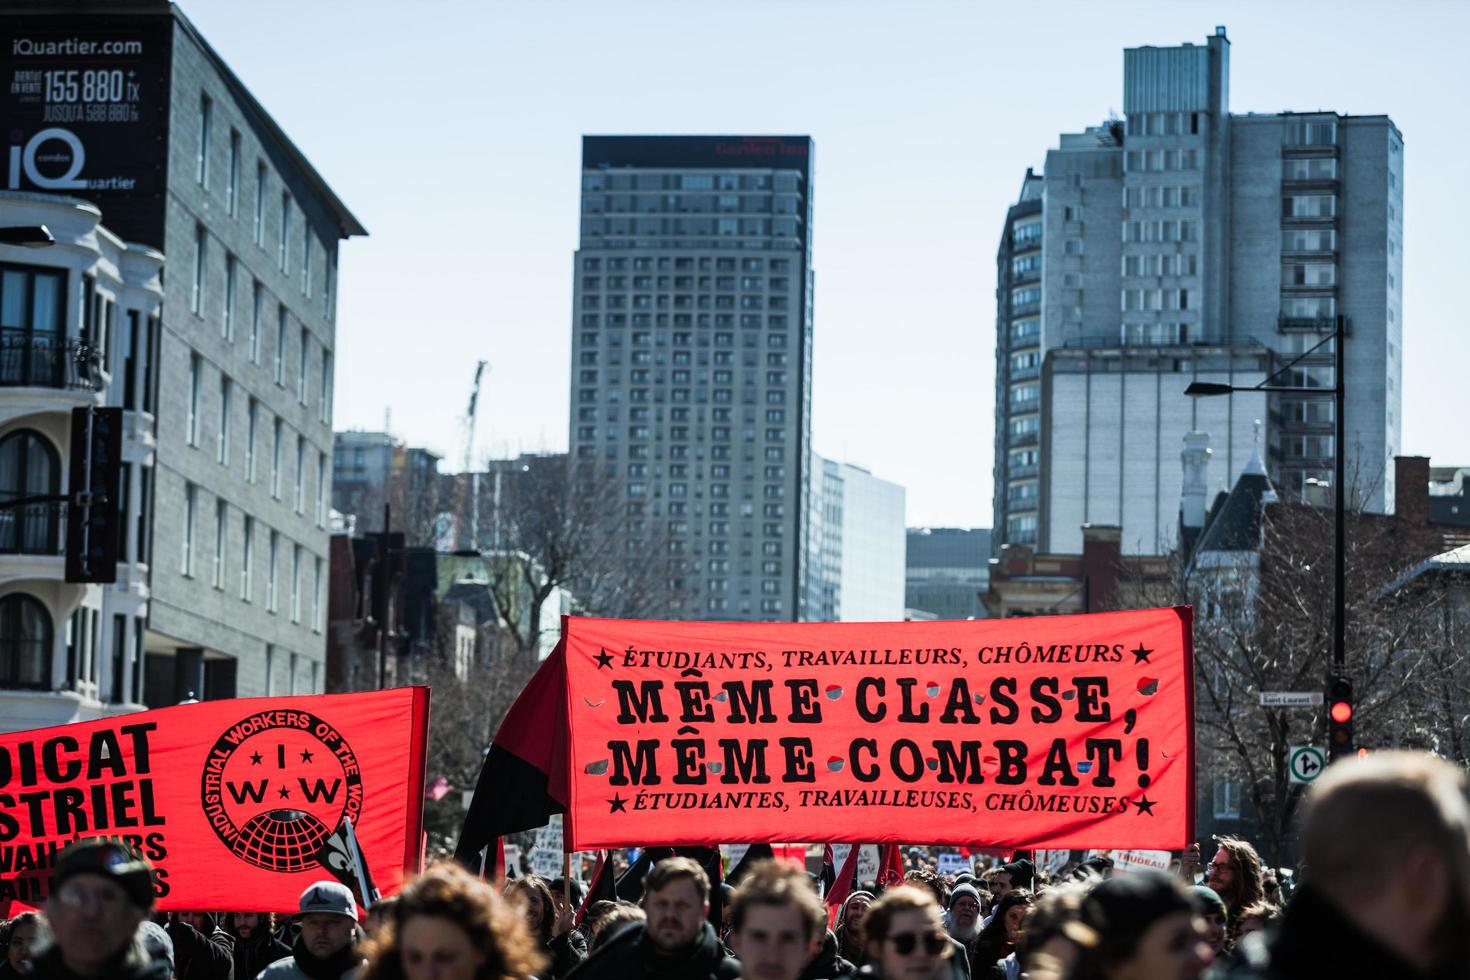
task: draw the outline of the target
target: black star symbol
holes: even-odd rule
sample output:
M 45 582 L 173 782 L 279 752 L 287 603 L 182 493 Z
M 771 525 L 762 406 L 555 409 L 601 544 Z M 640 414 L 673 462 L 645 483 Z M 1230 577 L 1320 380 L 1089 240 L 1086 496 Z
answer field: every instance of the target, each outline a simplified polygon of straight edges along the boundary
M 610 668 L 611 663 L 613 658 L 605 652 L 603 648 L 600 653 L 594 658 L 597 660 L 599 669 L 603 669 Z
M 626 812 L 625 806 L 628 801 L 615 794 L 614 798 L 609 799 L 610 807 L 610 813 L 621 812 Z
M 1146 648 L 1140 643 L 1139 647 L 1131 651 L 1135 658 L 1135 666 L 1141 663 L 1151 664 L 1149 657 L 1153 651 Z
M 1152 810 L 1155 805 L 1155 801 L 1149 801 L 1145 793 L 1138 801 L 1133 801 L 1140 814 L 1146 813 L 1151 816 L 1153 815 Z
M 303 749 L 301 752 L 301 761 L 304 763 L 308 763 L 312 761 L 312 753 L 308 750 Z
M 262 755 L 258 751 L 251 754 L 251 759 L 252 765 L 260 765 L 262 762 Z
M 287 788 L 283 787 L 279 790 L 279 795 L 281 799 L 289 799 L 289 792 Z

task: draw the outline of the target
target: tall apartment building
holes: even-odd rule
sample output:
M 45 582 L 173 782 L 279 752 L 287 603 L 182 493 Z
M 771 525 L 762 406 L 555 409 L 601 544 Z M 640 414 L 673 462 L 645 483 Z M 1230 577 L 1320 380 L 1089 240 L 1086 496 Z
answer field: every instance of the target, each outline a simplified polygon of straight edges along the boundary
M 877 477 L 861 467 L 812 455 L 811 512 L 807 521 L 809 571 L 806 618 L 812 621 L 864 622 L 899 621 L 904 619 L 905 488 Z
M 1346 455 L 1354 490 L 1374 511 L 1392 507 L 1392 460 L 1400 445 L 1402 136 L 1389 118 L 1318 111 L 1242 115 L 1229 112 L 1229 40 L 1219 27 L 1204 45 L 1128 49 L 1124 61 L 1124 118 L 1063 137 L 1046 158 L 1036 219 L 1034 174 L 1009 215 L 998 258 L 1002 273 L 999 301 L 995 544 L 1028 543 L 1050 552 L 1079 552 L 1083 523 L 1117 525 L 1125 553 L 1162 554 L 1177 537 L 1181 447 L 1188 432 L 1206 431 L 1215 457 L 1233 475 L 1252 454 L 1262 420 L 1261 451 L 1274 484 L 1287 496 L 1300 495 L 1308 479 L 1330 479 L 1334 452 L 1330 398 L 1256 394 L 1208 400 L 1185 399 L 1182 392 L 1192 379 L 1258 385 L 1315 345 L 1316 353 L 1273 380 L 1280 384 L 1332 386 L 1332 323 L 1336 313 L 1348 317 Z M 1036 362 L 1011 346 L 1014 333 L 1037 331 Z M 1017 240 L 1017 227 L 1040 237 L 1039 270 Z M 1028 417 L 1035 414 L 1037 458 L 1024 455 Z
M 153 524 L 146 552 L 147 628 L 96 652 L 99 676 L 142 659 L 142 684 L 127 688 L 130 699 L 151 705 L 173 703 L 189 693 L 206 698 L 322 689 L 330 485 L 331 414 L 338 242 L 365 231 L 325 182 L 177 7 L 159 0 L 127 0 L 98 9 L 46 2 L 8 7 L 3 31 L 4 117 L 14 150 L 7 184 L 14 190 L 81 198 L 101 209 L 102 223 L 118 239 L 167 256 L 156 342 L 144 355 L 157 369 L 157 404 L 137 416 L 150 461 L 136 488 L 141 512 L 167 516 Z M 101 286 L 74 268 L 65 287 L 67 327 L 86 316 L 123 316 Z M 52 670 L 52 692 L 87 690 Z M 104 343 L 129 343 L 128 331 L 103 326 Z
M 808 137 L 596 136 L 583 140 L 580 245 L 575 258 L 570 437 L 572 461 L 599 467 L 601 478 L 618 482 L 626 499 L 629 533 L 667 541 L 677 591 L 695 597 L 669 616 L 772 621 L 801 620 L 805 611 L 812 326 L 811 216 L 812 142 Z
M 988 590 L 991 530 L 987 529 L 939 528 L 923 527 L 907 529 L 905 602 L 910 611 L 929 615 L 942 620 L 962 620 L 986 617 L 986 612 L 980 597 Z

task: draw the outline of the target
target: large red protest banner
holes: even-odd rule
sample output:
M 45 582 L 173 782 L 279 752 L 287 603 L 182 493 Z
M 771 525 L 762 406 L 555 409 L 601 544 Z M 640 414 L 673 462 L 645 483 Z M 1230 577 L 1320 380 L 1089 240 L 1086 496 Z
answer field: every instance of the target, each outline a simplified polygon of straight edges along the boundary
M 563 630 L 569 734 L 569 847 L 584 849 L 632 844 L 693 844 L 745 840 L 904 842 L 1011 847 L 1181 849 L 1193 833 L 1191 611 L 1181 608 L 997 621 L 854 624 L 721 624 L 567 619 Z
M 107 836 L 127 842 L 150 860 L 155 868 L 158 909 L 295 911 L 300 893 L 312 882 L 331 877 L 355 886 L 346 837 L 349 819 L 372 879 L 384 894 L 395 891 L 419 861 L 428 699 L 426 687 L 355 694 L 223 700 L 170 707 L 85 723 L 0 735 L 0 904 L 44 905 L 56 853 L 74 838 Z

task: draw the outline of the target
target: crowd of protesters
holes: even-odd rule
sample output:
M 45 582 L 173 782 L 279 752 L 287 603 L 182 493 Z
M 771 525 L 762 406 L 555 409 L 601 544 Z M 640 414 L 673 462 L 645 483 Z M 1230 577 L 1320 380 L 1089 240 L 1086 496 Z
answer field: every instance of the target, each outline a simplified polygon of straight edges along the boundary
M 856 887 L 829 907 L 802 868 L 771 860 L 756 863 L 734 888 L 712 884 L 702 865 L 686 856 L 659 860 L 642 876 L 640 901 L 587 900 L 578 882 L 514 878 L 500 889 L 454 864 L 435 865 L 361 918 L 352 890 L 336 880 L 317 881 L 301 894 L 297 914 L 153 912 L 153 880 L 148 863 L 116 843 L 87 839 L 61 852 L 44 911 L 22 913 L 4 924 L 0 980 L 29 976 L 67 980 L 342 980 L 607 980 L 630 977 L 652 980 L 833 980 L 847 976 L 896 980 L 1302 980 L 1314 978 L 1470 978 L 1470 808 L 1464 771 L 1422 754 L 1382 753 L 1336 765 L 1314 785 L 1306 803 L 1296 889 L 1267 870 L 1248 841 L 1220 838 L 1207 865 L 1198 846 L 1181 851 L 1175 872 L 1119 872 L 1099 858 L 1050 876 L 1024 857 L 977 874 L 939 875 L 913 850 L 903 883 L 890 888 Z

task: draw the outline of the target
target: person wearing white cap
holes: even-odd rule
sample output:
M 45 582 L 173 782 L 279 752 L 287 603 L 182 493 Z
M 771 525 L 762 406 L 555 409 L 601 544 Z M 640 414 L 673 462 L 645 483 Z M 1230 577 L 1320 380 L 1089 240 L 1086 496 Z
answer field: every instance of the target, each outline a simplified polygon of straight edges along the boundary
M 259 980 L 337 980 L 358 970 L 365 963 L 354 947 L 359 935 L 357 906 L 351 890 L 337 881 L 323 880 L 310 885 L 300 896 L 301 933 L 293 947 L 291 956 L 271 964 L 259 973 Z

